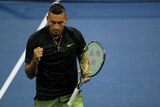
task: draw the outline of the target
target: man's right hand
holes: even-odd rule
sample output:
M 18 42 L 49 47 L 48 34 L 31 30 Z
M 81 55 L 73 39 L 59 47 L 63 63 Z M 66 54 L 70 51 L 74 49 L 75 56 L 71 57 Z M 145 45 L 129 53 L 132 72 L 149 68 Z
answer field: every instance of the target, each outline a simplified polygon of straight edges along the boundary
M 35 63 L 38 63 L 43 55 L 43 48 L 39 47 L 38 47 L 34 49 L 33 60 Z

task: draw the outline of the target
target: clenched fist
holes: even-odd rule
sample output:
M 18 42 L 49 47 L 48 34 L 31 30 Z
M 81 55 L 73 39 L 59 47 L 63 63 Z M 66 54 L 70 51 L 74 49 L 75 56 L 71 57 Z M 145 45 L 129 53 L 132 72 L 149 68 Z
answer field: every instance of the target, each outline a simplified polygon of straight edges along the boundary
M 38 63 L 43 55 L 43 48 L 38 47 L 34 49 L 33 60 L 35 63 Z

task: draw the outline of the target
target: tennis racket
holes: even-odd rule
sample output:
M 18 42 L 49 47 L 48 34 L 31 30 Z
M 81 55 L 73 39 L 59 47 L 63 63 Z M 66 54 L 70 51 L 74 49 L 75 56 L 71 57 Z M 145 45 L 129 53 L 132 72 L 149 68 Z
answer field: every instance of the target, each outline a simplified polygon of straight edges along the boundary
M 106 55 L 105 51 L 103 47 L 99 42 L 95 41 L 92 41 L 88 43 L 85 47 L 82 54 L 80 63 L 81 73 L 82 73 L 86 76 L 88 77 L 92 77 L 99 73 L 99 72 L 101 69 L 104 63 Z M 72 105 L 77 95 L 80 90 L 80 87 L 83 85 L 84 81 L 82 83 L 81 80 L 82 76 L 81 76 L 77 86 L 76 87 L 73 92 L 72 95 L 67 103 L 68 105 Z

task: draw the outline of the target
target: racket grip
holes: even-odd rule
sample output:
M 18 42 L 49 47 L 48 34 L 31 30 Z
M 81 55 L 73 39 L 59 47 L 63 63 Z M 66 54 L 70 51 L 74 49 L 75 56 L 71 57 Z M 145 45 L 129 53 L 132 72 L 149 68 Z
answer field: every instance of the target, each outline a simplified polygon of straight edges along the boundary
M 67 105 L 71 106 L 73 103 L 79 91 L 80 90 L 76 87 L 74 90 L 73 94 L 72 95 L 67 103 Z

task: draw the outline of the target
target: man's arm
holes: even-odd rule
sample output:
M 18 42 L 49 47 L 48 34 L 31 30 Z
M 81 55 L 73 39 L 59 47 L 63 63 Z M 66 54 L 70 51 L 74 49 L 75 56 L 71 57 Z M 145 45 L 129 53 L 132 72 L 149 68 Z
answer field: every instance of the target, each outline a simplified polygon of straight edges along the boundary
M 38 66 L 37 61 L 36 63 L 33 59 L 30 64 L 26 64 L 25 67 L 25 72 L 28 78 L 31 79 L 32 79 L 37 75 L 38 71 Z
M 43 48 L 38 47 L 34 49 L 33 58 L 30 63 L 25 65 L 25 72 L 28 78 L 31 79 L 32 79 L 37 75 L 38 71 L 38 63 L 40 60 L 40 59 L 43 55 Z

